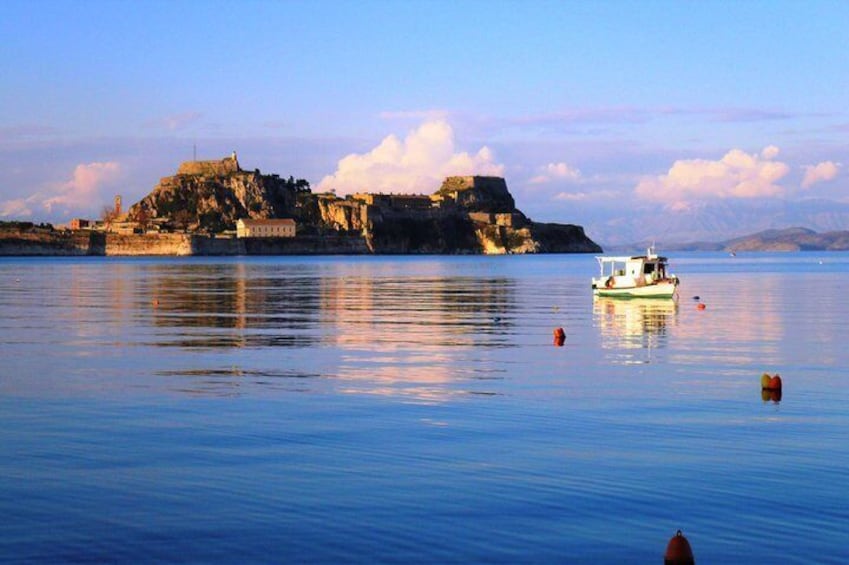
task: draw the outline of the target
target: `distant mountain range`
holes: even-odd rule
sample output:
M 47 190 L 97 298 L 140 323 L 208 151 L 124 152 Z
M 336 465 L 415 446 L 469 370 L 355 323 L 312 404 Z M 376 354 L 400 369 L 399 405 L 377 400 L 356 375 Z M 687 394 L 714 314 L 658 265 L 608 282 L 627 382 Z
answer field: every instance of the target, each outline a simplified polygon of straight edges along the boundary
M 779 245 L 780 241 L 772 241 L 772 236 L 783 231 L 785 226 L 806 226 L 811 233 L 787 234 L 788 239 L 782 243 L 789 245 L 797 244 L 804 249 L 829 249 L 828 239 L 833 235 L 849 228 L 849 204 L 825 199 L 810 199 L 798 201 L 764 199 L 733 203 L 722 201 L 692 203 L 686 206 L 648 207 L 632 210 L 627 218 L 599 224 L 584 222 L 588 232 L 593 234 L 605 250 L 633 248 L 635 242 L 656 242 L 660 249 L 702 248 L 703 244 L 715 248 L 723 248 L 737 239 L 764 236 L 763 244 Z M 841 245 L 837 236 L 833 245 Z M 793 237 L 801 238 L 796 242 Z
M 722 251 L 733 252 L 756 251 L 844 251 L 849 250 L 849 231 L 833 231 L 822 233 L 803 227 L 792 227 L 784 229 L 770 229 L 749 235 L 718 242 L 703 241 L 684 243 L 665 243 L 659 249 L 664 252 L 675 251 Z M 641 250 L 649 246 L 652 242 L 643 242 L 624 246 L 615 246 L 605 247 L 605 251 L 628 251 Z

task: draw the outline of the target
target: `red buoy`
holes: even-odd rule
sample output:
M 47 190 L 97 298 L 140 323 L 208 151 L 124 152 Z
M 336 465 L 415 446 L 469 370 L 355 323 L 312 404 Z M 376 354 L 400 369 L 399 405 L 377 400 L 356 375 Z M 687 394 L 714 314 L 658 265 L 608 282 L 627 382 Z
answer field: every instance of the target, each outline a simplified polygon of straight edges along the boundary
M 695 562 L 692 550 L 688 541 L 679 529 L 674 537 L 671 538 L 667 546 L 664 558 L 664 565 L 694 565 Z
M 558 346 L 562 346 L 565 341 L 565 332 L 562 328 L 558 328 L 553 331 L 554 339 L 554 345 Z
M 771 390 L 775 390 L 780 391 L 782 388 L 782 382 L 780 376 L 777 374 L 770 379 L 769 388 Z
M 697 309 L 699 310 L 703 310 L 707 307 L 706 306 L 705 304 L 700 302 L 700 303 L 697 304 Z

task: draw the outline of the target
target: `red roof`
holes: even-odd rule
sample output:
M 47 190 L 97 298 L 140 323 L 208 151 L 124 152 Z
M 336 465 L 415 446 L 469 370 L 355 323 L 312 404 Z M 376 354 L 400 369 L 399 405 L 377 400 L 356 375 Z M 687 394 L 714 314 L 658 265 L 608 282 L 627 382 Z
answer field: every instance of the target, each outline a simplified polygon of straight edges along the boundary
M 290 218 L 282 219 L 254 219 L 244 218 L 239 220 L 246 226 L 263 226 L 286 225 L 295 226 L 296 224 L 295 220 Z

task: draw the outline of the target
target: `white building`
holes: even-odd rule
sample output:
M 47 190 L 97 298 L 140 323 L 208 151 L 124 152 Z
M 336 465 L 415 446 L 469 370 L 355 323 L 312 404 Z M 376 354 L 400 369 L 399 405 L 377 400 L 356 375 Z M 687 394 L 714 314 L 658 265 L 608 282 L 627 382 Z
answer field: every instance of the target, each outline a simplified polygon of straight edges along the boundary
M 239 219 L 237 222 L 237 238 L 256 237 L 295 237 L 296 233 L 296 222 L 292 219 Z

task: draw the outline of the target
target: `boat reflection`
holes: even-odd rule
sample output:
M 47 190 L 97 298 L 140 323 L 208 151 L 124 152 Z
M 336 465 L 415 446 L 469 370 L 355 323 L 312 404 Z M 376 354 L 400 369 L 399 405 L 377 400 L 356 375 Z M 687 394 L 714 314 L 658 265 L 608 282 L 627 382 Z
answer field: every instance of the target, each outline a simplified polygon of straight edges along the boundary
M 630 299 L 595 297 L 593 306 L 594 322 L 600 333 L 603 349 L 614 352 L 614 361 L 625 363 L 651 363 L 651 354 L 653 349 L 665 347 L 670 327 L 677 325 L 678 303 L 675 299 L 640 298 Z M 645 357 L 635 355 L 635 350 L 644 351 Z

